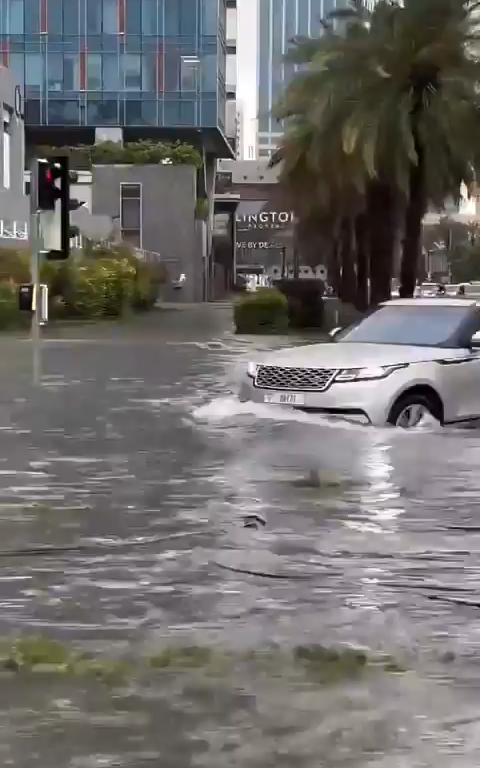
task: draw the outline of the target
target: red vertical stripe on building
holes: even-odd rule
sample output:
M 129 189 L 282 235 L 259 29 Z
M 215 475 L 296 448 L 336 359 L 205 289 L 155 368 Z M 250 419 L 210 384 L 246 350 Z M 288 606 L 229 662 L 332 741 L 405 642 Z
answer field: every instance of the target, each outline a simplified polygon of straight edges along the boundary
M 80 81 L 79 85 L 81 90 L 86 90 L 87 86 L 86 58 L 87 54 L 87 50 L 84 44 L 80 53 Z
M 0 62 L 3 66 L 8 67 L 9 65 L 9 50 L 8 43 L 4 42 L 3 41 L 0 45 Z
M 118 8 L 118 30 L 119 34 L 125 34 L 125 4 L 126 0 L 117 0 Z
M 40 33 L 43 34 L 47 33 L 47 6 L 48 0 L 40 0 Z
M 163 93 L 165 84 L 164 79 L 164 52 L 163 47 L 159 46 L 157 52 L 156 65 L 157 87 L 157 93 Z

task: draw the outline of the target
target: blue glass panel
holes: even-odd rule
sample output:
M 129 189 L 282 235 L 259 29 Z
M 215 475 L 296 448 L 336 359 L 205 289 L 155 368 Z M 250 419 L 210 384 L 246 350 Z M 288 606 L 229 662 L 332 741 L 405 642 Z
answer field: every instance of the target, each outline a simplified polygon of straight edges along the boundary
M 178 49 L 174 46 L 166 45 L 164 53 L 164 91 L 167 92 L 178 91 L 179 87 L 180 67 L 180 55 Z
M 100 101 L 87 99 L 87 125 L 119 125 L 119 102 L 115 99 L 103 99 Z
M 216 100 L 208 100 L 204 99 L 202 103 L 202 125 L 206 127 L 216 127 L 217 123 L 217 104 Z
M 103 32 L 107 34 L 116 34 L 118 31 L 118 9 L 117 0 L 103 0 Z
M 47 88 L 49 92 L 55 92 L 60 93 L 64 90 L 63 77 L 63 55 L 60 53 L 49 53 L 47 57 Z
M 154 94 L 156 89 L 157 62 L 155 54 L 148 54 L 143 56 L 142 57 L 142 90 Z
M 25 76 L 25 58 L 23 53 L 10 53 L 10 66 L 14 74 L 17 81 L 23 89 Z
M 79 0 L 64 0 L 63 11 L 63 31 L 64 35 L 78 35 L 80 32 L 80 13 Z
M 119 57 L 113 54 L 103 54 L 103 89 L 106 91 L 112 91 L 117 92 L 121 90 L 120 82 L 121 83 L 119 68 Z
M 25 57 L 25 84 L 30 91 L 33 88 L 40 89 L 43 83 L 43 64 L 41 54 L 31 53 L 27 53 Z
M 145 125 L 157 126 L 157 101 L 152 101 L 137 100 L 125 102 L 125 123 L 128 125 L 136 125 L 140 126 Z
M 142 0 L 125 0 L 125 32 L 128 34 L 140 34 L 142 30 Z
M 159 18 L 162 19 L 162 11 L 157 0 L 143 0 L 142 9 L 142 33 L 145 35 L 157 35 L 157 25 Z M 162 34 L 161 30 L 159 30 L 159 34 Z
M 217 77 L 217 58 L 216 54 L 204 54 L 201 59 L 201 91 L 216 91 Z
M 121 60 L 123 76 L 123 88 L 127 91 L 141 91 L 142 83 L 142 69 L 141 56 L 137 54 L 124 54 Z
M 100 91 L 102 88 L 102 59 L 101 55 L 97 53 L 98 54 L 88 54 L 86 64 L 87 86 L 87 91 Z
M 25 0 L 25 34 L 40 33 L 40 0 Z
M 176 101 L 165 101 L 163 106 L 164 124 L 166 126 L 175 126 L 179 124 L 179 101 L 175 100 Z
M 41 125 L 41 115 L 40 102 L 37 96 L 37 99 L 32 98 L 28 99 L 25 104 L 25 121 L 30 125 Z
M 47 7 L 47 28 L 49 34 L 60 35 L 63 33 L 63 0 L 48 0 Z
M 196 113 L 196 104 L 195 100 L 187 100 L 189 101 L 181 100 L 179 107 L 179 125 L 184 126 L 194 126 L 197 124 Z
M 218 32 L 218 0 L 200 0 L 201 4 L 201 33 L 204 35 L 216 36 Z
M 80 58 L 79 54 L 64 54 L 63 61 L 63 87 L 64 91 L 78 91 L 80 88 Z
M 8 4 L 8 12 L 6 28 L 6 34 L 15 35 L 23 34 L 24 30 L 24 4 L 23 0 L 7 0 Z
M 49 99 L 48 104 L 48 124 L 53 125 L 80 125 L 80 105 L 78 100 L 63 100 Z
M 86 0 L 86 28 L 87 34 L 100 34 L 102 30 L 102 8 L 100 0 Z

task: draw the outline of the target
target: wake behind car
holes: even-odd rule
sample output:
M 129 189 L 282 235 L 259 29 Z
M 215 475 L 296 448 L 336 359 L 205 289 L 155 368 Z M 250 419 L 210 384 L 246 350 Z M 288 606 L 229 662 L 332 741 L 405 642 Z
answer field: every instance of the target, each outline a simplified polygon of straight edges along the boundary
M 267 354 L 249 362 L 241 382 L 239 395 L 241 402 L 251 401 L 346 417 L 358 417 L 373 425 L 392 425 L 405 428 L 417 426 L 425 417 L 432 416 L 443 425 L 480 419 L 480 310 L 475 301 L 463 298 L 433 298 L 399 299 L 384 303 L 358 323 L 338 333 L 331 342 L 289 348 Z

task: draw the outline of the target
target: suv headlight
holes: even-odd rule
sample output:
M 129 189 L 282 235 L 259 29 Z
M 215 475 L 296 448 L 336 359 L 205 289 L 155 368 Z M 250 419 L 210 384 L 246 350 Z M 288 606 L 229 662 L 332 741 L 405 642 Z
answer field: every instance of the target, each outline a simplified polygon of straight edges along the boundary
M 334 380 L 335 383 L 359 381 L 362 380 L 373 380 L 385 378 L 394 372 L 408 367 L 408 364 L 399 364 L 395 365 L 375 367 L 361 368 L 343 369 L 338 372 Z
M 258 364 L 253 362 L 249 362 L 247 365 L 247 374 L 250 378 L 254 379 L 256 376 L 257 371 L 258 367 Z

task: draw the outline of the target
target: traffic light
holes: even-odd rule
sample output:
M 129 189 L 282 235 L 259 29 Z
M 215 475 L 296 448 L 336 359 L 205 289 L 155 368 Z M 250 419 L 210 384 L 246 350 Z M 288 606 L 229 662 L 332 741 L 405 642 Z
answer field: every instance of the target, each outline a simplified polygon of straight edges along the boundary
M 68 258 L 70 242 L 72 235 L 70 223 L 70 211 L 78 209 L 83 203 L 75 199 L 70 199 L 70 184 L 76 182 L 77 174 L 69 170 L 69 157 L 57 157 L 50 160 L 42 159 L 37 160 L 37 198 L 35 207 L 40 217 L 40 229 L 44 243 L 44 255 L 47 260 L 64 260 Z
M 61 198 L 62 192 L 62 166 L 60 162 L 52 162 L 45 160 L 38 160 L 38 167 L 37 183 L 38 191 L 37 206 L 39 211 L 55 211 L 57 200 Z M 57 180 L 61 182 L 57 187 Z

